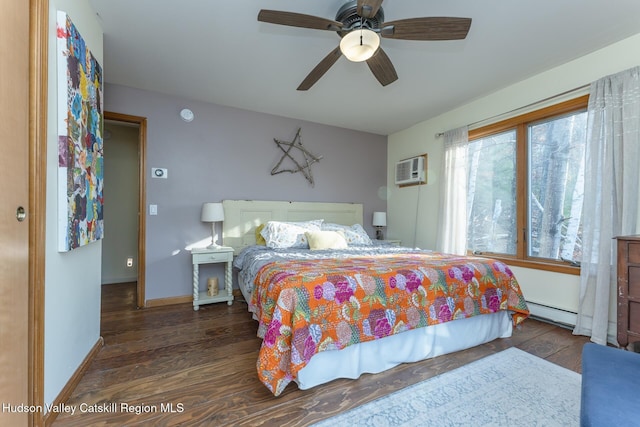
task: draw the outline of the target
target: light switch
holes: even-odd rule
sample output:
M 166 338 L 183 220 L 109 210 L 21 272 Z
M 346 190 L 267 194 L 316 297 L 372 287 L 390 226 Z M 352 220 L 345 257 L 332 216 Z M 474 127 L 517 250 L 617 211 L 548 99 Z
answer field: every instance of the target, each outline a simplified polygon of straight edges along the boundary
M 157 205 L 155 204 L 150 204 L 149 207 L 149 214 L 152 215 L 157 215 Z

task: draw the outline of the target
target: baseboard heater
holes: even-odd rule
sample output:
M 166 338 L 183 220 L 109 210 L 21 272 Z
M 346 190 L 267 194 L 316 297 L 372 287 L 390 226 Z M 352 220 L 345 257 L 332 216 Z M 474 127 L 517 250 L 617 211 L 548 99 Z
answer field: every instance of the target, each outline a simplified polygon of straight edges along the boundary
M 577 322 L 577 313 L 556 308 L 532 302 L 527 301 L 531 317 L 543 321 L 551 323 L 573 330 Z M 617 324 L 609 320 L 608 324 L 607 339 L 608 342 L 617 346 Z M 590 327 L 590 319 L 587 319 L 588 327 Z
M 528 306 L 532 317 L 551 322 L 567 328 L 572 328 L 576 325 L 577 319 L 577 315 L 576 313 L 536 303 L 527 301 Z

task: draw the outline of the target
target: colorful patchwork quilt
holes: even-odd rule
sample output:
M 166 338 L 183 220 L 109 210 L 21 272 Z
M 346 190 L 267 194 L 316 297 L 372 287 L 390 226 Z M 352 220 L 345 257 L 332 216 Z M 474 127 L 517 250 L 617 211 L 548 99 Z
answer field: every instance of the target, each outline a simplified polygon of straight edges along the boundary
M 515 326 L 530 314 L 517 281 L 508 267 L 500 261 L 476 257 L 461 257 L 423 251 L 406 253 L 391 253 L 362 256 L 354 255 L 340 259 L 303 259 L 269 262 L 260 268 L 255 279 L 250 308 L 259 321 L 258 334 L 263 340 L 257 364 L 259 378 L 275 396 L 279 395 L 316 353 L 328 350 L 339 350 L 353 344 L 374 340 L 413 329 L 502 310 L 510 310 Z

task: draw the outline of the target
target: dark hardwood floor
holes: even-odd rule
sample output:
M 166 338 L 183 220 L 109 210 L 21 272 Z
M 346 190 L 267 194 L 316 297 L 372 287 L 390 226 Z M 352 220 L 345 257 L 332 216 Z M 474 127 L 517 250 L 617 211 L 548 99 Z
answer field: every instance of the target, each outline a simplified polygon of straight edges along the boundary
M 357 406 L 389 393 L 510 347 L 515 347 L 580 373 L 582 347 L 589 339 L 573 336 L 569 330 L 529 318 L 507 339 L 501 339 L 464 351 L 416 363 L 402 365 L 381 374 L 361 376 L 358 380 L 337 380 L 303 392 L 292 382 L 280 397 L 275 397 L 257 380 L 256 363 L 260 342 L 256 336 L 257 324 L 251 317 L 244 302 L 236 300 L 232 306 L 222 303 L 202 306 L 197 313 L 187 304 L 135 310 L 135 284 L 103 285 L 102 302 L 103 306 L 101 332 L 105 343 L 66 404 L 77 407 L 75 415 L 59 414 L 53 426 L 146 425 L 280 426 L 303 426 Z M 121 406 L 124 402 L 132 412 L 125 412 Z

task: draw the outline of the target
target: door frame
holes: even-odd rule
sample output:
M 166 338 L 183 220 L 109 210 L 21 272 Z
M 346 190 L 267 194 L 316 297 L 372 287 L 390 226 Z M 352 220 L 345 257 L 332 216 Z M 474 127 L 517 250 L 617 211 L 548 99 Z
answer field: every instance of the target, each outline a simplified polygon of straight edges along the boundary
M 29 350 L 28 363 L 29 403 L 37 407 L 44 407 L 44 317 L 45 295 L 46 213 L 47 140 L 48 80 L 48 50 L 49 0 L 29 0 L 30 16 L 29 54 L 30 58 L 29 83 L 30 90 L 29 99 L 29 266 Z M 29 425 L 39 426 L 44 425 L 43 412 L 30 413 Z
M 118 113 L 109 111 L 104 111 L 104 120 L 108 120 L 133 124 L 138 125 L 139 132 L 138 139 L 138 145 L 139 149 L 138 158 L 139 177 L 138 224 L 138 271 L 136 295 L 136 302 L 137 308 L 145 308 L 145 290 L 146 254 L 146 154 L 147 121 L 146 117 L 136 116 Z

